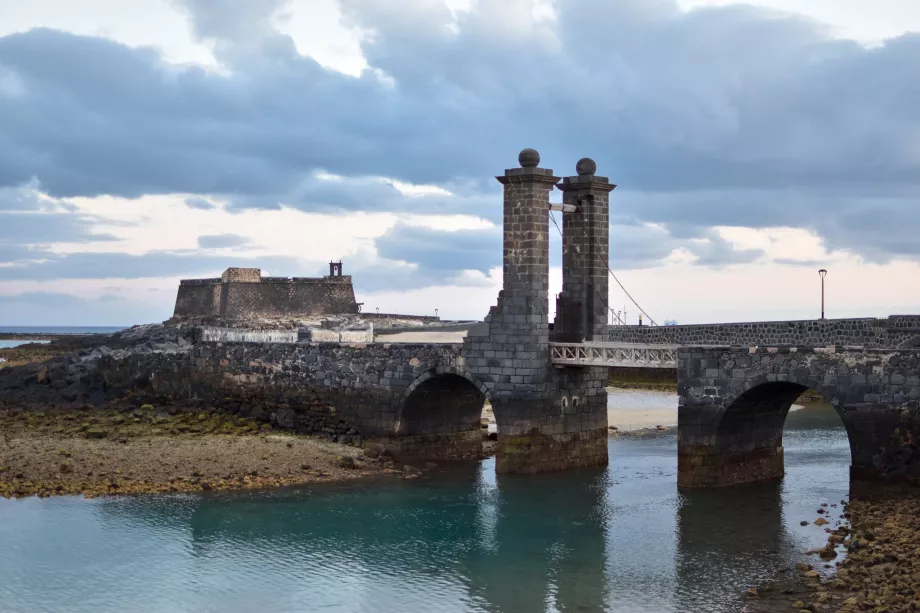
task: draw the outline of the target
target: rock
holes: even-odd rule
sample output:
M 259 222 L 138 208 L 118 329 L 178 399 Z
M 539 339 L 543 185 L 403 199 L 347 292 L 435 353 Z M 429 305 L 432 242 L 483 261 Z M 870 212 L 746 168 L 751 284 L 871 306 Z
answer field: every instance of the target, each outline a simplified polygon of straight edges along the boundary
M 816 571 L 812 570 L 805 573 L 804 572 L 804 577 L 810 579 L 819 579 L 821 574 Z
M 806 526 L 809 525 L 809 522 L 804 520 L 800 522 L 801 527 L 802 526 Z
M 357 468 L 354 459 L 350 456 L 337 456 L 336 461 L 336 465 L 340 467 L 346 469 L 352 469 Z
M 798 562 L 796 565 L 796 569 L 802 572 L 806 572 L 812 570 L 812 566 L 809 564 L 805 562 Z
M 295 416 L 294 409 L 277 409 L 274 414 L 276 423 L 281 427 L 290 429 L 294 428 L 294 418 Z
M 837 553 L 834 548 L 830 543 L 828 546 L 821 550 L 820 554 L 819 554 L 822 559 L 832 559 L 837 557 Z
M 108 437 L 108 431 L 104 428 L 100 426 L 90 426 L 85 432 L 85 437 L 89 439 L 102 439 Z
M 819 517 L 819 518 L 814 521 L 815 525 L 820 526 L 827 525 L 825 524 L 831 523 L 827 520 Z

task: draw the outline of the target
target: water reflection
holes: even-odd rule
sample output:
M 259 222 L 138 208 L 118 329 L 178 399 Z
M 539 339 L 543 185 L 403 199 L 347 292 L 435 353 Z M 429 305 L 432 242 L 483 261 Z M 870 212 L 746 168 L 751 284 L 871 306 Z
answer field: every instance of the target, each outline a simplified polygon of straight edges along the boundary
M 316 487 L 282 492 L 80 500 L 72 498 L 0 502 L 0 603 L 15 611 L 363 611 L 478 611 L 489 612 L 558 611 L 674 612 L 737 610 L 743 590 L 793 562 L 801 551 L 823 544 L 825 536 L 820 527 L 798 525 L 803 518 L 812 522 L 818 503 L 839 501 L 847 489 L 848 446 L 842 428 L 789 428 L 785 435 L 787 474 L 784 482 L 678 494 L 676 488 L 676 437 L 670 435 L 638 440 L 611 440 L 609 468 L 536 476 L 495 476 L 493 462 L 439 467 L 432 479 Z
M 682 611 L 698 611 L 706 609 L 713 595 L 718 593 L 727 585 L 737 586 L 737 591 L 769 579 L 795 554 L 795 546 L 784 531 L 782 517 L 781 482 L 745 485 L 734 488 L 689 491 L 680 495 L 681 502 L 678 514 L 678 546 L 675 561 L 677 580 L 678 609 Z

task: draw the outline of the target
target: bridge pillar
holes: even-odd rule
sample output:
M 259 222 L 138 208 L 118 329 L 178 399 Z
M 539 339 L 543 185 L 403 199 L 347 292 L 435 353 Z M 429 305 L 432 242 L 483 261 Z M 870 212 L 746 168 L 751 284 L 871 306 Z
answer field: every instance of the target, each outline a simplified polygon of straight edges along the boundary
M 548 300 L 549 252 L 549 194 L 559 180 L 549 169 L 539 168 L 539 153 L 526 148 L 518 157 L 522 168 L 509 169 L 496 179 L 504 185 L 503 288 L 484 323 L 470 332 L 464 342 L 463 356 L 470 372 L 488 387 L 498 427 L 497 471 L 508 473 L 534 473 L 578 466 L 597 466 L 607 464 L 606 397 L 602 377 L 593 368 L 553 370 L 549 357 Z
M 563 203 L 576 205 L 576 211 L 563 214 L 562 261 L 562 294 L 557 304 L 557 313 L 554 328 L 554 338 L 562 342 L 600 341 L 605 338 L 608 323 L 609 241 L 609 194 L 616 186 L 606 177 L 596 175 L 596 162 L 584 157 L 576 165 L 577 176 L 564 177 L 558 187 L 563 193 Z

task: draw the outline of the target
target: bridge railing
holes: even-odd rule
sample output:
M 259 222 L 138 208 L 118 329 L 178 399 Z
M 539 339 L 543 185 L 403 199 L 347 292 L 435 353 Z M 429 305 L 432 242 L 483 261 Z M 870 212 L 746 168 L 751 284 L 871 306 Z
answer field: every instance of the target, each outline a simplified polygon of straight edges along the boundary
M 581 343 L 549 343 L 551 364 L 558 366 L 589 366 L 655 368 L 676 368 L 678 345 L 651 345 L 593 342 Z

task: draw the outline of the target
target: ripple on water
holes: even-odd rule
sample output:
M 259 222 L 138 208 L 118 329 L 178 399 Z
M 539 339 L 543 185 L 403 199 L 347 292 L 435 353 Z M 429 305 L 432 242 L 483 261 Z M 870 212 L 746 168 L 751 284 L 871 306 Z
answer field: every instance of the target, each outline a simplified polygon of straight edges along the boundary
M 744 588 L 768 578 L 808 549 L 823 545 L 826 534 L 812 523 L 821 502 L 838 503 L 846 494 L 849 453 L 844 430 L 792 425 L 785 434 L 787 476 L 782 483 L 684 493 L 676 491 L 676 436 L 670 435 L 641 440 L 611 439 L 608 470 L 587 470 L 540 476 L 495 476 L 493 461 L 439 467 L 433 480 L 335 485 L 270 493 L 243 492 L 202 495 L 174 495 L 88 500 L 69 498 L 0 501 L 0 599 L 4 610 L 85 612 L 146 611 L 356 611 L 363 612 L 597 610 L 624 612 L 735 611 Z

